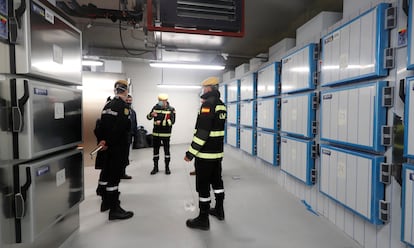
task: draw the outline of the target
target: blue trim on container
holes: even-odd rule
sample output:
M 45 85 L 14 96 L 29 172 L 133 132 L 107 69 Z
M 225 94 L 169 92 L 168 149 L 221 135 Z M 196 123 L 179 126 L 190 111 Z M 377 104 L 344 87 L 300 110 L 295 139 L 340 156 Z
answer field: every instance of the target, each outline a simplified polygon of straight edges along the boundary
M 285 93 L 289 94 L 290 93 L 294 93 L 308 90 L 312 90 L 316 88 L 313 82 L 313 76 L 316 70 L 316 66 L 317 62 L 314 58 L 314 50 L 316 45 L 315 43 L 311 43 L 297 50 L 282 58 L 282 61 L 288 58 L 293 56 L 301 51 L 305 49 L 308 49 L 309 51 L 308 55 L 309 71 L 308 83 L 308 87 L 300 88 L 284 91 L 281 88 L 281 93 Z M 283 62 L 282 64 L 282 69 L 283 67 Z
M 414 6 L 412 6 L 413 2 L 413 0 L 410 0 L 409 2 L 409 6 L 408 25 L 408 36 L 407 55 L 407 69 L 411 70 L 414 69 L 414 64 L 412 61 L 411 55 L 412 45 L 414 41 L 412 40 L 413 32 L 413 26 L 412 28 L 413 22 L 413 18 Z
M 376 57 L 375 71 L 371 73 L 366 74 L 339 80 L 325 83 L 321 82 L 321 87 L 327 86 L 331 86 L 348 83 L 365 79 L 370 79 L 374 78 L 388 75 L 388 69 L 384 69 L 384 50 L 389 44 L 389 31 L 385 29 L 385 20 L 384 16 L 386 7 L 387 9 L 390 5 L 387 3 L 380 3 L 375 7 L 363 13 L 362 14 L 346 23 L 330 32 L 326 35 L 322 37 L 321 42 L 322 46 L 321 53 L 321 60 L 323 64 L 324 58 L 324 46 L 326 38 L 341 29 L 353 22 L 359 19 L 363 16 L 377 9 L 376 17 L 377 19 L 376 33 L 375 42 L 376 50 L 375 59 Z M 324 70 L 321 70 L 322 75 Z
M 257 132 L 257 137 L 259 133 L 271 135 L 273 136 L 273 159 L 272 163 L 269 162 L 260 157 L 256 154 L 257 158 L 265 162 L 274 166 L 278 166 L 279 165 L 277 162 L 278 149 L 277 137 L 277 133 L 270 131 L 262 130 L 258 129 Z
M 277 131 L 277 120 L 279 117 L 279 112 L 280 112 L 278 108 L 277 107 L 277 99 L 279 98 L 265 98 L 261 99 L 257 99 L 256 104 L 256 114 L 257 112 L 257 107 L 259 100 L 260 102 L 269 101 L 273 101 L 274 107 L 274 113 L 273 118 L 274 116 L 273 128 L 262 127 L 262 126 L 257 125 L 257 128 L 261 128 L 261 129 L 270 131 L 272 132 Z M 256 117 L 257 119 L 257 114 Z
M 254 141 L 253 143 L 254 137 L 254 129 L 252 127 L 246 126 L 241 125 L 240 128 L 240 134 L 242 129 L 245 130 L 251 130 L 252 132 L 251 140 L 252 142 L 252 147 L 250 147 L 250 151 L 246 151 L 242 149 L 240 149 L 244 152 L 248 153 L 249 155 L 253 155 L 254 151 Z M 241 143 L 240 146 L 241 148 Z
M 322 131 L 320 138 L 321 140 L 349 147 L 352 149 L 357 149 L 371 151 L 381 152 L 385 151 L 385 147 L 381 143 L 381 126 L 386 124 L 386 119 L 387 109 L 382 106 L 382 89 L 387 86 L 387 81 L 380 81 L 374 82 L 365 83 L 338 88 L 326 90 L 321 90 L 321 98 L 323 102 L 323 95 L 329 93 L 333 92 L 337 92 L 354 89 L 369 87 L 373 85 L 376 86 L 376 95 L 374 102 L 374 111 L 373 115 L 374 119 L 373 122 L 374 126 L 373 131 L 373 145 L 369 146 L 352 143 L 342 141 L 328 138 L 322 136 Z M 322 113 L 323 115 L 323 103 L 320 106 L 320 130 L 323 130 Z
M 279 68 L 281 63 L 279 62 L 274 62 L 272 63 L 260 68 L 257 72 L 256 76 L 256 80 L 257 84 L 256 89 L 258 89 L 258 76 L 259 72 L 260 72 L 267 69 L 269 67 L 273 66 L 273 67 L 275 78 L 273 79 L 274 83 L 274 90 L 273 94 L 267 94 L 259 96 L 257 90 L 256 91 L 256 97 L 258 98 L 275 96 L 280 94 L 278 88 L 279 90 L 280 79 L 280 75 Z
M 322 149 L 334 150 L 340 152 L 352 155 L 369 159 L 372 161 L 371 166 L 372 170 L 371 175 L 372 180 L 371 183 L 371 195 L 370 216 L 368 217 L 363 215 L 356 210 L 346 205 L 332 196 L 325 192 L 321 190 L 321 185 L 319 182 L 319 192 L 336 202 L 345 208 L 351 211 L 357 215 L 373 224 L 378 225 L 385 224 L 379 218 L 379 201 L 384 199 L 384 194 L 385 186 L 380 181 L 380 163 L 385 162 L 385 156 L 372 155 L 360 152 L 344 149 L 328 145 L 322 144 L 320 147 L 320 152 L 322 155 Z M 320 159 L 320 163 L 323 161 Z M 319 173 L 322 173 L 322 169 Z
M 248 74 L 241 78 L 243 78 L 252 77 L 252 86 L 251 84 L 252 90 L 252 97 L 244 98 L 242 100 L 241 93 L 241 87 L 242 89 L 241 83 L 241 79 L 239 81 L 239 90 L 240 98 L 239 96 L 240 101 L 249 100 L 251 100 L 256 99 L 257 91 L 256 81 L 257 79 L 257 73 L 256 72 Z
M 227 143 L 228 145 L 233 147 L 238 148 L 239 134 L 239 126 L 236 124 L 231 123 L 227 123 L 226 132 L 227 134 L 227 129 L 230 127 L 234 127 L 236 130 L 236 145 L 229 144 L 228 141 L 227 139 L 227 141 L 226 145 Z
M 311 140 L 305 140 L 289 136 L 281 136 L 281 139 L 286 138 L 297 142 L 306 143 L 306 150 L 307 148 L 306 155 L 306 181 L 304 181 L 300 178 L 295 175 L 288 172 L 281 168 L 282 171 L 296 179 L 302 182 L 306 185 L 311 186 L 315 184 L 311 181 L 311 172 L 315 167 L 315 162 L 311 155 L 311 151 L 312 145 L 315 143 Z
M 236 88 L 236 100 L 229 100 L 227 96 L 227 99 L 228 103 L 232 103 L 237 102 L 240 100 L 240 80 L 236 79 L 238 80 L 233 80 L 226 85 L 228 86 L 227 88 L 227 92 L 229 91 L 228 88 L 228 87 L 234 86 L 235 84 Z
M 401 233 L 400 237 L 402 242 L 410 247 L 414 247 L 414 243 L 412 243 L 405 241 L 405 235 L 404 237 L 405 229 L 405 214 L 406 200 L 405 196 L 406 192 L 406 186 L 407 180 L 406 176 L 407 170 L 410 170 L 414 172 L 414 165 L 412 164 L 403 163 L 402 174 L 402 204 L 401 223 Z M 412 209 L 412 211 L 414 215 L 414 211 Z
M 316 94 L 312 92 L 308 93 L 306 93 L 300 94 L 291 95 L 283 96 L 280 100 L 291 98 L 296 98 L 307 95 L 308 97 L 308 110 L 309 116 L 308 114 L 307 120 L 308 124 L 306 125 L 307 127 L 307 133 L 305 134 L 296 133 L 283 130 L 282 131 L 282 126 L 280 130 L 280 131 L 289 134 L 290 136 L 294 136 L 302 138 L 310 139 L 314 137 L 314 134 L 312 134 L 312 121 L 314 121 L 316 116 L 316 112 L 312 107 L 312 97 Z M 283 121 L 282 119 L 281 122 Z
M 410 77 L 407 77 L 406 82 L 407 82 L 405 90 L 406 94 L 404 110 L 404 143 L 403 156 L 409 158 L 414 159 L 414 154 L 409 154 L 408 147 L 408 130 L 410 126 L 409 119 L 409 112 L 411 107 L 409 105 L 411 99 L 410 95 L 410 91 L 413 90 L 412 85 L 414 88 L 414 76 Z

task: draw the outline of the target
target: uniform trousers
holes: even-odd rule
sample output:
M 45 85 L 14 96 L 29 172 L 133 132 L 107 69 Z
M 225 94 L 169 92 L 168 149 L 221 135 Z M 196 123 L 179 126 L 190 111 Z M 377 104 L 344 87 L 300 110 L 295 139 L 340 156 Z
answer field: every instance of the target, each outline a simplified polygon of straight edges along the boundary
M 222 176 L 222 159 L 215 160 L 211 160 L 201 159 L 196 157 L 195 160 L 196 184 L 196 190 L 198 193 L 200 198 L 206 199 L 210 197 L 210 184 L 215 192 L 220 191 L 224 191 Z

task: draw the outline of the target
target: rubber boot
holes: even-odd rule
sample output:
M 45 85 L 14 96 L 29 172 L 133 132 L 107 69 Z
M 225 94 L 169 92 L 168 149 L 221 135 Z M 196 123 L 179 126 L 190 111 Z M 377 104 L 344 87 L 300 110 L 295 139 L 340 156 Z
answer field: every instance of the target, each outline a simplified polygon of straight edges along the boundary
M 101 196 L 105 193 L 106 189 L 106 185 L 104 185 L 98 184 L 96 191 L 96 194 L 99 196 Z
M 188 219 L 186 222 L 187 227 L 195 229 L 206 230 L 204 231 L 209 230 L 209 218 L 208 214 L 209 206 L 209 202 L 199 202 L 199 206 L 200 210 L 199 216 L 193 219 Z
M 170 174 L 171 174 L 170 168 L 169 167 L 170 159 L 165 159 L 165 174 L 169 175 Z
M 156 174 L 159 170 L 158 167 L 158 161 L 154 160 L 154 165 L 153 170 L 149 173 L 152 175 Z
M 106 190 L 102 193 L 101 197 L 102 199 L 102 200 L 100 208 L 100 212 L 104 212 L 110 209 L 110 204 L 108 200 Z
M 224 193 L 217 193 L 219 194 L 215 194 L 216 204 L 214 208 L 210 208 L 209 210 L 209 214 L 215 217 L 219 220 L 221 221 L 225 219 L 223 204 L 224 198 Z
M 107 192 L 108 199 L 110 202 L 111 208 L 110 206 L 109 216 L 109 220 L 118 220 L 129 219 L 129 218 L 133 217 L 134 213 L 131 211 L 127 211 L 122 208 L 121 209 L 119 198 L 119 192 L 115 191 L 113 192 Z

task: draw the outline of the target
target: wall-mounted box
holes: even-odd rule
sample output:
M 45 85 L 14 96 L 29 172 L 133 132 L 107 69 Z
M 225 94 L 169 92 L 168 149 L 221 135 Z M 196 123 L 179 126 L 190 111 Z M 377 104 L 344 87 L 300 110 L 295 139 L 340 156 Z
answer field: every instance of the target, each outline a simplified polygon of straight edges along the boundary
M 322 37 L 321 58 L 321 67 L 320 82 L 322 86 L 332 85 L 385 76 L 388 75 L 387 63 L 386 63 L 384 50 L 389 47 L 389 31 L 385 27 L 385 12 L 390 4 L 382 3 L 357 17 Z
M 257 97 L 264 97 L 277 95 L 279 94 L 280 78 L 280 62 L 275 62 L 258 70 L 257 75 Z
M 255 138 L 254 136 L 255 134 L 253 129 L 248 127 L 240 127 L 240 149 L 246 152 L 251 155 L 255 155 Z
M 80 85 L 82 82 L 82 35 L 80 30 L 79 30 L 63 17 L 58 15 L 55 10 L 46 6 L 40 0 L 33 0 L 31 1 L 26 1 L 26 10 L 22 16 L 21 33 L 18 37 L 19 39 L 15 47 L 15 54 L 16 74 L 29 74 L 33 76 L 45 78 L 49 80 L 58 81 L 62 83 L 67 83 Z M 11 73 L 9 72 L 0 72 L 1 73 Z
M 240 100 L 248 100 L 255 99 L 256 97 L 256 73 L 250 73 L 240 78 Z
M 373 155 L 334 147 L 326 145 L 321 145 L 320 152 L 320 164 L 319 181 L 320 191 L 327 196 L 363 218 L 374 224 L 380 224 L 384 223 L 380 219 L 380 201 L 384 199 L 384 184 L 380 182 L 380 166 L 384 161 L 384 156 Z
M 280 119 L 281 124 L 280 131 L 288 133 L 292 135 L 308 138 L 310 138 L 314 136 L 313 124 L 315 120 L 315 111 L 314 107 L 313 102 L 315 98 L 315 93 L 308 93 L 304 94 L 299 94 L 289 95 L 280 99 L 281 102 Z
M 257 157 L 262 160 L 266 161 L 266 162 L 276 166 L 278 165 L 277 160 L 277 156 L 279 152 L 277 140 L 277 133 L 260 130 L 258 130 L 257 133 L 256 143 Z
M 384 151 L 382 136 L 384 138 L 382 127 L 386 125 L 386 114 L 387 108 L 382 106 L 384 103 L 383 90 L 387 85 L 386 81 L 375 82 L 367 83 L 321 91 L 320 124 L 321 140 L 327 141 L 364 150 L 380 151 Z
M 239 122 L 239 103 L 228 103 L 226 107 L 227 107 L 227 123 L 234 124 L 238 124 Z
M 401 215 L 402 224 L 401 239 L 403 242 L 411 247 L 414 247 L 414 164 L 403 164 L 402 177 L 402 217 Z
M 240 125 L 242 126 L 253 127 L 255 122 L 255 108 L 256 102 L 254 101 L 241 101 L 240 103 L 239 101 L 240 111 Z
M 405 92 L 406 96 L 405 100 L 404 123 L 405 128 L 404 129 L 404 156 L 409 158 L 414 159 L 414 103 L 414 77 L 409 77 L 406 81 L 406 85 Z
M 287 136 L 282 136 L 280 146 L 280 163 L 281 169 L 288 174 L 301 181 L 307 185 L 312 185 L 314 182 L 312 176 L 315 165 L 314 164 L 314 159 L 312 153 L 314 142 L 309 140 L 305 140 Z
M 239 101 L 240 92 L 239 89 L 239 80 L 233 80 L 228 83 L 227 84 L 227 101 L 230 102 L 234 102 Z
M 236 148 L 240 147 L 239 146 L 239 127 L 235 125 L 229 124 L 227 124 L 226 136 L 227 138 L 227 144 Z
M 313 89 L 315 88 L 316 76 L 316 62 L 317 56 L 316 49 L 317 51 L 316 44 L 312 43 L 295 51 L 292 53 L 282 58 L 281 83 L 281 93 L 293 93 L 295 92 Z
M 277 128 L 277 123 L 279 119 L 279 110 L 277 106 L 278 98 L 266 98 L 262 99 L 258 99 L 257 102 L 257 127 L 263 129 L 270 131 L 275 131 L 279 128 Z

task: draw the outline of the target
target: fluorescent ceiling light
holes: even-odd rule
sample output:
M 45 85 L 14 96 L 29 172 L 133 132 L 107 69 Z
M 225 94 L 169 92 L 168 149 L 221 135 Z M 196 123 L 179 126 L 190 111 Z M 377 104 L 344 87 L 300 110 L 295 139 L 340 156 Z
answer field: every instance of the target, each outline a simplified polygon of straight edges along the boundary
M 82 61 L 82 65 L 85 66 L 101 66 L 105 63 L 101 60 L 95 59 L 83 59 Z
M 175 89 L 200 89 L 201 87 L 202 86 L 196 85 L 185 85 L 169 84 L 159 84 L 156 86 L 160 88 Z
M 149 64 L 151 67 L 164 68 L 168 68 L 187 69 L 194 69 L 213 70 L 222 70 L 226 67 L 222 65 L 198 64 L 178 63 L 154 62 L 153 62 Z

